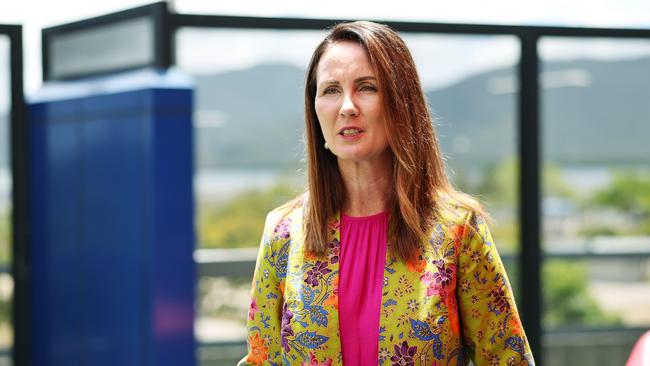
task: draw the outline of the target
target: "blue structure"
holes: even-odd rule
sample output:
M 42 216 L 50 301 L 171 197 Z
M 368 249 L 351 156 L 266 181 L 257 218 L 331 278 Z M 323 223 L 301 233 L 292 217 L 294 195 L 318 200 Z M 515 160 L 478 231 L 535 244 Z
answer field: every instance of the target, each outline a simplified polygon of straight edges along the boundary
M 161 73 L 149 70 L 87 81 L 64 82 L 46 86 L 29 105 L 30 153 L 30 221 L 32 265 L 32 359 L 34 365 L 51 366 L 66 365 L 184 365 L 195 365 L 194 317 L 195 281 L 192 173 L 192 90 L 188 81 L 174 72 Z

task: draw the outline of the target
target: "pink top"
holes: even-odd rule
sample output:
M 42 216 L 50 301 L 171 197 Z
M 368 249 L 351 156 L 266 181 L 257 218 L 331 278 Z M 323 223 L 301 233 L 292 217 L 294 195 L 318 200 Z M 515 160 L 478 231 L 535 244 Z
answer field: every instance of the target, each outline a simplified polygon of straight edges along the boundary
M 378 350 L 379 324 L 388 231 L 389 212 L 384 212 L 364 217 L 352 217 L 341 214 L 341 245 L 339 275 L 339 323 L 343 361 L 343 365 L 378 365 Z

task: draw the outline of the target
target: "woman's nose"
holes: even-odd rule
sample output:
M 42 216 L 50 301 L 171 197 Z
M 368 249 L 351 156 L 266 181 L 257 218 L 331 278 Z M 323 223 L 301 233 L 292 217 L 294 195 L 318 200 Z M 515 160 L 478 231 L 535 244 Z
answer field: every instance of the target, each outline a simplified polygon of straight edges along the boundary
M 343 102 L 340 109 L 340 114 L 343 116 L 354 116 L 358 115 L 358 109 L 351 97 L 349 93 L 345 93 L 343 98 Z

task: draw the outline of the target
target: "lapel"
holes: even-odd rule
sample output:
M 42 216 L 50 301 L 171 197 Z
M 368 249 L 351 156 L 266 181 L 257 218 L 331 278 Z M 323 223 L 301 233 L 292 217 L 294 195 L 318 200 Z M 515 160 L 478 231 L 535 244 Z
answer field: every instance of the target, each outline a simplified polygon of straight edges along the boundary
M 335 354 L 341 355 L 341 347 L 339 327 L 339 298 L 338 293 L 339 285 L 340 253 L 340 212 L 338 209 L 328 224 L 329 230 L 328 245 L 328 249 L 327 253 L 329 262 L 332 270 L 332 274 L 330 278 L 330 282 L 332 295 L 326 303 L 328 305 L 331 316 L 332 325 L 331 330 L 331 337 L 337 340 L 331 344 L 335 347 Z
M 328 221 L 326 256 L 312 255 L 304 250 L 303 211 L 294 215 L 292 237 L 291 251 L 292 265 L 288 278 L 293 289 L 290 296 L 302 304 L 295 307 L 296 311 L 303 312 L 304 321 L 300 322 L 301 326 L 293 331 L 297 338 L 299 333 L 309 335 L 305 340 L 313 341 L 309 348 L 323 347 L 321 355 L 324 359 L 332 359 L 333 365 L 342 365 L 342 359 L 339 326 L 338 296 L 340 257 L 340 214 L 338 210 Z M 309 360 L 308 349 L 302 348 L 293 348 L 298 352 L 301 359 Z

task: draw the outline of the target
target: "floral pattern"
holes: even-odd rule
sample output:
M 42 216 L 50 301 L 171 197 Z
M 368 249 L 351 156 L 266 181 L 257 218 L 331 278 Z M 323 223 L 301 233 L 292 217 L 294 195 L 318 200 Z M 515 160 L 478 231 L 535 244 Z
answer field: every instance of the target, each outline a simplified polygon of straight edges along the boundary
M 316 287 L 324 277 L 324 276 L 333 271 L 327 267 L 328 262 L 317 261 L 313 268 L 309 269 L 306 274 L 305 282 L 312 287 Z
M 264 340 L 260 338 L 260 334 L 256 334 L 249 336 L 249 345 L 251 349 L 247 357 L 246 361 L 255 364 L 262 364 L 268 357 L 268 347 L 266 347 Z
M 392 366 L 414 366 L 414 357 L 417 352 L 417 347 L 409 347 L 407 341 L 403 341 L 401 345 L 394 345 L 394 354 L 391 358 Z
M 458 207 L 446 213 L 422 242 L 418 257 L 406 263 L 387 253 L 380 313 L 379 337 L 377 365 L 467 365 L 471 359 L 475 365 L 535 365 L 514 302 L 510 285 L 486 224 L 482 218 Z M 253 281 L 251 305 L 248 315 L 248 353 L 238 365 L 342 365 L 339 328 L 338 303 L 340 228 L 338 214 L 329 221 L 328 256 L 319 257 L 303 252 L 302 207 L 277 209 L 268 214 Z
M 287 309 L 287 304 L 285 303 L 283 307 L 283 311 L 281 327 L 281 346 L 285 352 L 289 352 L 290 350 L 288 343 L 288 337 L 293 336 L 294 333 L 290 325 L 290 320 L 294 317 L 290 310 Z
M 328 359 L 320 363 L 314 354 L 315 353 L 310 353 L 309 355 L 310 359 L 309 363 L 305 362 L 302 362 L 301 366 L 331 366 L 333 361 L 332 359 Z

